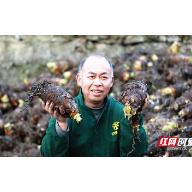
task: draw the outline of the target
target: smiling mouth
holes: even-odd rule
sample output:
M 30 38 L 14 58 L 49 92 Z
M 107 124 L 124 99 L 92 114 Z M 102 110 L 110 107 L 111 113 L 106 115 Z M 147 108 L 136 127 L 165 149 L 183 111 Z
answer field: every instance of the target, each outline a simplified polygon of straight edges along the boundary
M 93 91 L 91 92 L 97 93 L 101 93 L 102 91 L 91 90 Z

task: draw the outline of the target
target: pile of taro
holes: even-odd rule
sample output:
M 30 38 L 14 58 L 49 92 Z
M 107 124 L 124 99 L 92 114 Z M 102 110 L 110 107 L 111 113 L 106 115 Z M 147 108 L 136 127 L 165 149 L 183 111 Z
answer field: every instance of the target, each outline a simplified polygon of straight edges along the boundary
M 136 49 L 132 52 L 114 56 L 111 60 L 113 64 L 115 80 L 113 87 L 110 91 L 109 96 L 121 101 L 121 94 L 126 83 L 133 80 L 142 81 L 147 85 L 150 98 L 149 106 L 143 111 L 144 121 L 144 127 L 148 136 L 149 147 L 145 156 L 150 157 L 191 157 L 192 151 L 192 147 L 188 139 L 186 143 L 180 148 L 176 149 L 167 147 L 158 147 L 159 137 L 166 137 L 192 138 L 192 74 L 192 56 L 179 52 L 180 45 L 175 42 L 167 50 L 163 50 L 159 53 L 148 53 L 142 48 Z M 40 156 L 40 146 L 49 122 L 50 116 L 46 111 L 42 109 L 41 101 L 37 97 L 24 111 L 27 94 L 33 84 L 46 79 L 52 83 L 61 87 L 70 93 L 74 97 L 78 95 L 79 91 L 76 81 L 76 77 L 79 63 L 69 60 L 65 60 L 47 64 L 49 71 L 41 74 L 33 78 L 24 79 L 23 83 L 10 86 L 0 84 L 0 156 L 26 156 L 24 157 Z

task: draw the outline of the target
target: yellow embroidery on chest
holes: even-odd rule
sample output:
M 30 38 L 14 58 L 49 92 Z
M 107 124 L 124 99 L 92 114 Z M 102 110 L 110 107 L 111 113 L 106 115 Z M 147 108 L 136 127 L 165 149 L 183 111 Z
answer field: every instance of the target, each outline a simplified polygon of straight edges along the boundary
M 113 130 L 116 130 L 110 134 L 112 134 L 112 136 L 117 135 L 118 132 L 117 131 L 119 128 L 119 122 L 114 122 L 112 125 Z
M 117 131 L 115 131 L 111 133 L 113 135 L 111 136 L 117 135 Z
M 118 130 L 119 128 L 119 122 L 114 122 L 112 125 L 112 126 L 114 130 Z

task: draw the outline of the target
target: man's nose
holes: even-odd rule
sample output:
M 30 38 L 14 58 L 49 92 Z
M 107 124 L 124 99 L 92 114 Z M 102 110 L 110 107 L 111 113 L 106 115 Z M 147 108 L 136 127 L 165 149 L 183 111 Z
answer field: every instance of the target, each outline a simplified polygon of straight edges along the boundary
M 102 86 L 100 79 L 99 78 L 95 78 L 94 81 L 94 85 L 100 86 L 101 84 Z

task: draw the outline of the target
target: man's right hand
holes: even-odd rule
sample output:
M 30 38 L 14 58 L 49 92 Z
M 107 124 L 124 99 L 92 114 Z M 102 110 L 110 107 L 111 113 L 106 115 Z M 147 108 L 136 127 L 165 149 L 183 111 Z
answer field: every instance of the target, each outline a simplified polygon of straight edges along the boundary
M 67 129 L 67 118 L 64 117 L 59 114 L 58 109 L 54 110 L 54 104 L 52 101 L 51 104 L 48 100 L 46 103 L 43 101 L 42 100 L 42 105 L 43 109 L 47 111 L 52 117 L 56 119 L 59 126 L 62 130 L 66 131 Z

